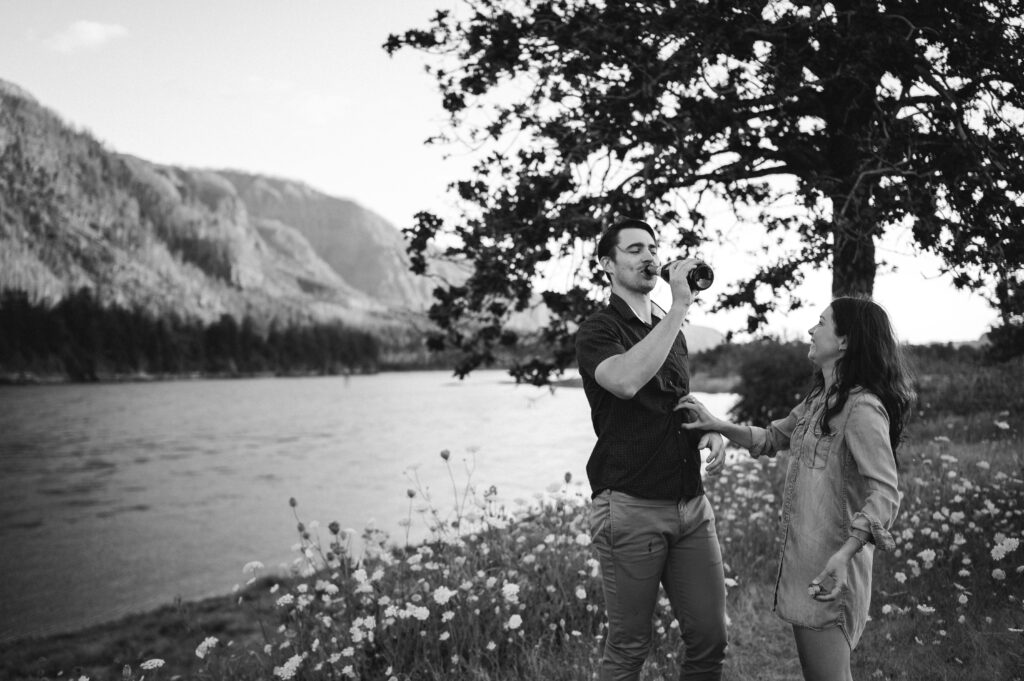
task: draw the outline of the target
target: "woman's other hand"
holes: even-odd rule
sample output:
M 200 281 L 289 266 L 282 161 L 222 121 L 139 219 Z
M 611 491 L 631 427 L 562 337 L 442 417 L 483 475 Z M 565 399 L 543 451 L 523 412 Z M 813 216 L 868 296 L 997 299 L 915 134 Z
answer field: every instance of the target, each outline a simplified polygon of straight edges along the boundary
M 809 595 L 816 600 L 824 602 L 836 600 L 842 592 L 848 588 L 848 571 L 850 556 L 848 552 L 841 550 L 833 554 L 828 561 L 824 570 L 812 580 L 808 588 Z M 830 591 L 828 585 L 832 586 Z

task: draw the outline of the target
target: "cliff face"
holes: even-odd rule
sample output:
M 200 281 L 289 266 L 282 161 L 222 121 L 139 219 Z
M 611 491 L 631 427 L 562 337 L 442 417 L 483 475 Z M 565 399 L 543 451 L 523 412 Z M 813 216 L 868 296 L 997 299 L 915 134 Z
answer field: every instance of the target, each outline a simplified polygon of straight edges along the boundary
M 72 129 L 18 88 L 6 83 L 0 89 L 0 289 L 22 289 L 35 299 L 56 300 L 79 288 L 90 288 L 105 303 L 210 320 L 224 314 L 249 315 L 258 319 L 323 320 L 337 319 L 368 328 L 396 324 L 396 311 L 422 311 L 429 304 L 432 282 L 409 273 L 401 233 L 382 218 L 352 202 L 327 196 L 299 183 L 244 174 L 162 166 L 108 150 L 86 133 Z

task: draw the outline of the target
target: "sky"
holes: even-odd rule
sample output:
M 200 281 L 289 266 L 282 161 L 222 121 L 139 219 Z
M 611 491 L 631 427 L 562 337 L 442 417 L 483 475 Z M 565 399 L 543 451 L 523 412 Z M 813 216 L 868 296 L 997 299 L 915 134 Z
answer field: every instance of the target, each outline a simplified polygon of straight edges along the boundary
M 0 0 L 0 77 L 23 88 L 77 129 L 87 130 L 109 148 L 154 162 L 198 168 L 227 168 L 299 180 L 323 192 L 357 202 L 401 228 L 412 224 L 412 216 L 421 209 L 451 215 L 455 199 L 445 191 L 449 182 L 469 175 L 472 156 L 462 148 L 425 145 L 425 140 L 441 131 L 445 120 L 436 88 L 420 54 L 404 50 L 390 58 L 381 47 L 389 34 L 424 26 L 435 10 L 456 8 L 458 0 L 260 0 L 177 0 L 170 2 L 127 0 Z M 898 233 L 879 246 L 879 256 L 892 264 L 876 277 L 875 298 L 889 311 L 900 340 L 912 343 L 975 341 L 996 321 L 996 314 L 978 294 L 955 290 L 936 259 L 915 254 L 907 238 Z M 716 287 L 739 277 L 764 259 L 749 231 L 726 220 L 720 224 L 725 238 L 701 252 L 716 270 Z M 770 317 L 769 331 L 784 338 L 803 340 L 830 298 L 831 274 L 812 272 L 799 292 L 810 303 L 806 309 Z M 706 302 L 691 308 L 690 322 L 726 331 L 744 328 L 744 312 L 710 314 Z M 659 286 L 654 295 L 660 303 L 668 292 Z

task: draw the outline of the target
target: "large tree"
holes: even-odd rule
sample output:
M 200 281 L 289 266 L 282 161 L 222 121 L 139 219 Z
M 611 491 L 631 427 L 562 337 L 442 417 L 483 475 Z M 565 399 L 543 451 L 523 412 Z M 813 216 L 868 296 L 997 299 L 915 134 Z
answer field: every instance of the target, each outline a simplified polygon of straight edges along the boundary
M 469 178 L 453 183 L 461 208 L 456 218 L 423 211 L 407 231 L 415 269 L 426 271 L 425 248 L 435 242 L 473 266 L 468 280 L 439 286 L 431 315 L 441 330 L 431 343 L 463 350 L 460 375 L 493 359 L 496 346 L 518 342 L 507 319 L 541 298 L 553 314 L 542 339 L 546 351 L 512 371 L 519 379 L 539 382 L 571 363 L 573 327 L 598 304 L 601 279 L 587 254 L 600 230 L 623 216 L 644 217 L 679 234 L 677 248 L 694 247 L 709 238 L 707 199 L 717 198 L 766 229 L 769 240 L 797 243 L 718 296 L 716 307 L 748 309 L 750 332 L 763 324 L 769 311 L 801 305 L 791 294 L 808 268 L 832 267 L 832 294 L 871 294 L 878 263 L 875 245 L 887 229 L 904 229 L 920 252 L 938 254 L 959 287 L 975 287 L 1001 312 L 1004 335 L 1021 327 L 1024 205 L 1024 42 L 1021 35 L 1024 0 L 842 0 L 834 2 L 654 0 L 466 0 L 455 13 L 438 12 L 427 27 L 388 37 L 385 50 L 409 48 L 434 55 L 429 67 L 451 120 L 435 141 L 462 140 L 481 155 Z M 576 263 L 570 290 L 537 290 L 538 274 L 552 258 Z

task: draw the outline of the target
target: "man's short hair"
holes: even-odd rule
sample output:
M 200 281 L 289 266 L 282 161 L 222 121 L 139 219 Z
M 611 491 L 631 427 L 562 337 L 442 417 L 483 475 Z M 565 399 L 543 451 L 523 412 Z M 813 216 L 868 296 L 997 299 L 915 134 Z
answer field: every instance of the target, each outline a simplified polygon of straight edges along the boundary
M 612 257 L 612 252 L 618 241 L 618 235 L 621 230 L 632 228 L 641 229 L 649 233 L 654 240 L 657 241 L 657 236 L 653 228 L 647 223 L 639 219 L 629 218 L 616 223 L 603 232 L 598 241 L 596 254 L 598 261 L 605 257 Z

